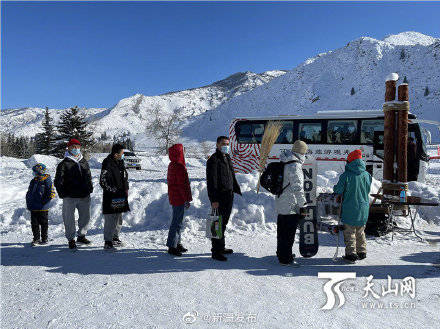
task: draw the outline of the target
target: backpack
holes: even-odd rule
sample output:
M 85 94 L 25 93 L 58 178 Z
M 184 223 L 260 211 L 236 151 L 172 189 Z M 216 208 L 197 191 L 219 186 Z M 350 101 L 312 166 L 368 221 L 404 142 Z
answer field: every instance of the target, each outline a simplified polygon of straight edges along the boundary
M 284 171 L 284 165 L 292 163 L 299 161 L 292 160 L 287 162 L 275 162 L 269 163 L 267 167 L 262 174 L 260 180 L 260 185 L 268 191 L 276 196 L 280 196 L 283 192 L 290 184 L 290 182 L 287 186 L 283 187 Z

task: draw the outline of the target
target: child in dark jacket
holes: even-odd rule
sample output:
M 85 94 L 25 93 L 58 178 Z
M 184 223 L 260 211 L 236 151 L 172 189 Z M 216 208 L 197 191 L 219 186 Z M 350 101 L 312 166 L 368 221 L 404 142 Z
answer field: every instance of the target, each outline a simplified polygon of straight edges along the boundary
M 189 180 L 184 157 L 183 144 L 176 144 L 169 148 L 169 157 L 171 162 L 168 167 L 168 172 L 167 177 L 169 201 L 173 209 L 173 215 L 170 227 L 167 241 L 168 253 L 176 256 L 180 256 L 188 250 L 182 246 L 180 233 L 182 226 L 184 210 L 189 208 L 192 197 Z
M 34 177 L 31 181 L 26 196 L 27 209 L 31 211 L 31 222 L 33 237 L 32 245 L 41 244 L 46 244 L 48 239 L 48 210 L 51 205 L 50 201 L 55 198 L 55 190 L 50 175 L 46 173 L 46 165 L 39 163 L 32 167 Z M 40 226 L 41 228 L 41 240 L 40 237 Z

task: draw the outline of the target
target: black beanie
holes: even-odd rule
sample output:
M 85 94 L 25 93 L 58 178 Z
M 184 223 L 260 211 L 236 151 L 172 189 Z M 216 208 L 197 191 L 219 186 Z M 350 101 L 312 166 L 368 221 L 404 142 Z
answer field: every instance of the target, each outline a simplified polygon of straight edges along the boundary
M 112 151 L 111 152 L 112 154 L 116 154 L 120 152 L 123 148 L 124 150 L 124 146 L 122 144 L 116 143 L 118 144 L 114 144 L 112 147 Z

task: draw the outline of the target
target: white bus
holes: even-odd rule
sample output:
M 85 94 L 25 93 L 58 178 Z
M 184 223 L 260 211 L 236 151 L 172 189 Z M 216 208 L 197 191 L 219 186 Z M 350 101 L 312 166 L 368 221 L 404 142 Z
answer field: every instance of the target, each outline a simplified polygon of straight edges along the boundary
M 231 156 L 236 172 L 248 173 L 258 169 L 261 142 L 265 127 L 268 121 L 280 121 L 282 125 L 282 130 L 269 156 L 269 161 L 279 161 L 280 155 L 284 150 L 290 150 L 295 140 L 300 139 L 307 143 L 309 147 L 307 155 L 308 159 L 317 161 L 318 169 L 325 163 L 326 170 L 331 169 L 341 173 L 344 169 L 347 156 L 354 149 L 362 149 L 368 172 L 376 179 L 382 181 L 383 155 L 383 140 L 384 118 L 383 111 L 322 111 L 312 115 L 291 115 L 272 117 L 250 118 L 236 118 L 231 122 L 229 133 L 231 148 Z M 414 174 L 408 180 L 424 181 L 429 159 L 426 150 L 425 137 L 423 131 L 415 120 L 415 115 L 409 114 L 408 138 L 411 148 L 408 158 L 414 161 L 409 161 L 408 168 Z

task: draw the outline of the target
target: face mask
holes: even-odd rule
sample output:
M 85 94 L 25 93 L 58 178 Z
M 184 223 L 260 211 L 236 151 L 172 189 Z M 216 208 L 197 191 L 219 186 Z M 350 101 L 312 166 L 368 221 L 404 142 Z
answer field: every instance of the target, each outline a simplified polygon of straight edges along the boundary
M 225 145 L 221 147 L 221 152 L 225 154 L 228 154 L 230 150 L 230 146 L 229 145 Z
M 75 148 L 71 150 L 70 153 L 75 156 L 77 156 L 81 153 L 80 149 Z
M 33 176 L 36 177 L 39 175 L 35 172 L 33 172 Z
M 121 155 L 121 160 L 124 160 L 124 154 Z

